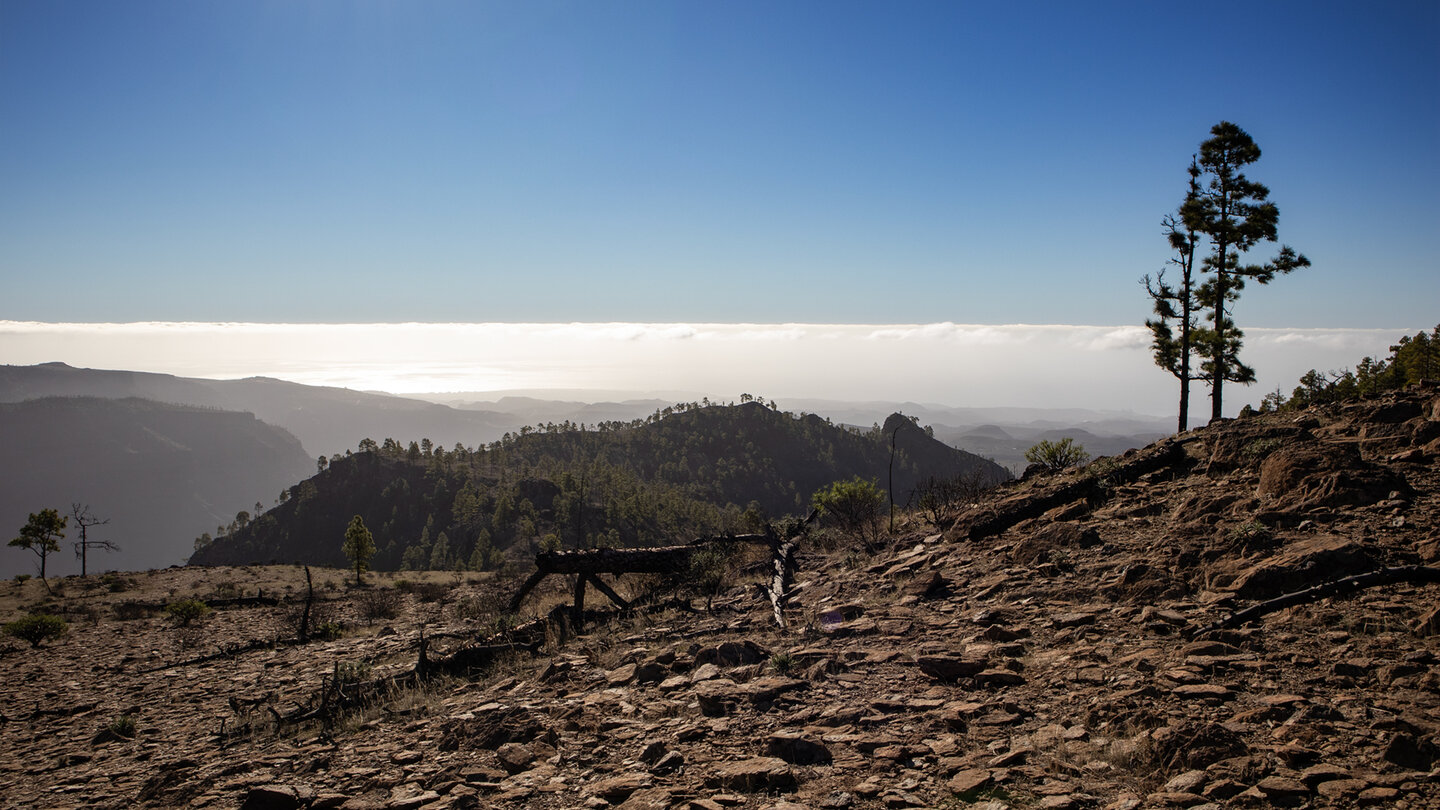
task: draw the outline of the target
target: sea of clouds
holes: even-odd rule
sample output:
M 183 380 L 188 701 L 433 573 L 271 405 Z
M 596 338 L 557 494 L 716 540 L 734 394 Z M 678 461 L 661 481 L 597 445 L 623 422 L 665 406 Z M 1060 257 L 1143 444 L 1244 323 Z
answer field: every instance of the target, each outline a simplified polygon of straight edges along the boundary
M 731 400 L 743 392 L 768 397 L 909 401 L 957 406 L 1081 407 L 1163 415 L 1173 410 L 1177 383 L 1150 360 L 1148 331 L 1142 326 L 929 323 L 925 324 L 485 323 L 286 324 L 153 322 L 135 323 L 53 323 L 0 321 L 0 364 L 23 365 L 55 361 L 81 367 L 146 371 L 207 378 L 272 377 L 301 383 L 400 393 L 553 389 L 649 392 L 690 392 Z M 1279 387 L 1288 393 L 1304 371 L 1352 368 L 1364 355 L 1383 357 L 1398 338 L 1421 329 L 1294 329 L 1249 327 L 1242 357 L 1258 370 L 1259 384 L 1229 389 L 1229 413 Z

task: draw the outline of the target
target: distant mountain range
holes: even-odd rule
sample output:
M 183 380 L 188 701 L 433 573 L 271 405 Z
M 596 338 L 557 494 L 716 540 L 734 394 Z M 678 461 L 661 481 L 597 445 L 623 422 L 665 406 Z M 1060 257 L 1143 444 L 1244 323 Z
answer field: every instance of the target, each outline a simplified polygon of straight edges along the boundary
M 394 395 L 306 385 L 259 377 L 236 380 L 210 380 L 144 372 L 79 369 L 58 362 L 31 366 L 0 366 L 0 403 L 46 396 L 134 397 L 253 413 L 257 418 L 292 432 L 311 455 L 343 453 L 368 437 L 378 442 L 389 436 L 405 442 L 427 438 L 446 448 L 458 443 L 471 447 L 498 439 L 525 426 L 568 422 L 590 425 L 643 418 L 677 402 L 651 393 L 628 398 L 623 392 L 531 391 Z M 953 446 L 988 457 L 1017 473 L 1024 469 L 1023 451 L 1041 439 L 1072 435 L 1094 455 L 1110 455 L 1144 445 L 1171 432 L 1174 418 L 1068 408 L 969 408 L 884 400 L 853 402 L 819 399 L 781 399 L 776 402 L 784 410 L 819 414 L 838 423 L 867 428 L 898 411 L 934 428 L 936 437 Z M 592 401 L 602 394 L 607 401 Z
M 585 402 L 581 392 L 565 392 L 575 399 L 549 400 L 535 392 L 436 395 L 459 407 L 402 396 L 303 385 L 266 378 L 209 380 L 133 371 L 80 369 L 59 362 L 32 366 L 0 366 L 0 403 L 12 403 L 0 415 L 0 541 L 15 535 L 29 512 L 81 502 L 113 520 L 103 531 L 126 549 L 121 555 L 105 555 L 102 566 L 132 568 L 179 563 L 199 534 L 228 526 L 238 512 L 273 502 L 276 493 L 314 474 L 317 454 L 332 458 L 360 445 L 361 439 L 431 440 L 432 447 L 473 449 L 527 431 L 540 436 L 581 425 L 622 424 L 675 412 L 672 400 L 610 392 L 615 401 Z M 953 408 L 915 403 L 785 400 L 781 409 L 822 414 L 814 419 L 866 430 L 898 411 L 932 427 L 935 439 L 993 460 L 1015 474 L 1024 469 L 1023 451 L 1041 438 L 1074 437 L 1096 456 L 1143 445 L 1168 432 L 1169 419 L 1078 410 Z M 31 570 L 23 551 L 0 548 L 0 574 Z M 784 480 L 798 484 L 780 506 L 796 508 L 810 496 L 812 483 L 796 472 Z M 721 504 L 739 497 L 741 492 L 721 490 L 706 496 Z M 68 570 L 68 548 L 50 561 L 60 573 Z M 696 482 L 675 481 L 675 487 L 694 487 Z M 817 475 L 830 469 L 816 463 Z
M 146 569 L 182 563 L 192 551 L 195 536 L 231 522 L 240 511 L 255 511 L 256 502 L 270 503 L 281 490 L 314 471 L 315 464 L 292 435 L 246 414 L 132 398 L 48 397 L 0 406 L 0 541 L 15 537 L 30 513 L 51 507 L 66 515 L 72 503 L 88 505 L 94 515 L 110 522 L 90 530 L 92 539 L 116 542 L 120 552 L 90 554 L 89 571 Z M 80 537 L 73 525 L 47 564 L 48 575 L 80 572 L 71 544 Z M 0 576 L 34 572 L 34 555 L 22 549 L 0 547 Z
M 962 408 L 910 402 L 899 403 L 886 401 L 856 403 L 813 399 L 780 400 L 781 407 L 820 413 L 847 424 L 865 425 L 882 422 L 886 414 L 898 411 L 932 427 L 936 438 L 948 444 L 991 459 L 1018 475 L 1027 465 L 1023 453 L 1039 441 L 1069 437 L 1080 443 L 1094 457 L 1119 454 L 1128 449 L 1142 447 L 1173 432 L 1174 418 L 1122 412 L 1066 408 L 1032 408 L 1024 407 Z
M 470 445 L 490 441 L 519 426 L 514 417 L 496 413 L 457 409 L 409 398 L 340 388 L 311 386 L 259 377 L 236 380 L 210 380 L 144 372 L 79 369 L 58 362 L 32 366 L 0 366 L 0 402 L 15 402 L 38 397 L 81 396 L 112 398 L 135 397 L 163 402 L 210 407 L 250 413 L 266 423 L 284 428 L 298 438 L 309 455 L 331 455 L 355 448 L 364 437 L 380 441 L 387 437 L 417 440 L 425 436 L 446 447 L 458 442 Z

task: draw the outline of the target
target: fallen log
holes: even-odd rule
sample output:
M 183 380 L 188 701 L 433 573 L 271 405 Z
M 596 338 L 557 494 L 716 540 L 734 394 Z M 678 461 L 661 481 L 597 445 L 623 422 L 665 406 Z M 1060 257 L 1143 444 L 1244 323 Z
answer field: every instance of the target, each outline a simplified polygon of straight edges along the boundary
M 1192 635 L 1197 638 L 1218 630 L 1238 627 L 1274 612 L 1290 607 L 1317 601 L 1324 598 L 1347 595 L 1364 589 L 1401 582 L 1420 584 L 1440 583 L 1440 567 L 1414 565 L 1385 568 L 1324 583 L 1262 602 L 1240 611 L 1201 629 Z
M 815 509 L 804 520 L 787 525 L 784 539 L 771 525 L 764 534 L 725 535 L 699 538 L 685 545 L 616 549 L 612 548 L 537 552 L 535 559 L 536 569 L 523 583 L 509 603 L 509 613 L 516 613 L 527 595 L 549 574 L 576 575 L 571 615 L 572 627 L 577 630 L 583 626 L 586 585 L 591 585 L 624 610 L 632 606 L 600 578 L 598 574 L 649 573 L 676 576 L 688 574 L 695 554 L 703 548 L 734 544 L 764 544 L 771 548 L 774 573 L 771 586 L 766 588 L 778 626 L 784 627 L 783 609 L 790 577 L 794 569 L 794 553 L 798 538 L 819 514 Z

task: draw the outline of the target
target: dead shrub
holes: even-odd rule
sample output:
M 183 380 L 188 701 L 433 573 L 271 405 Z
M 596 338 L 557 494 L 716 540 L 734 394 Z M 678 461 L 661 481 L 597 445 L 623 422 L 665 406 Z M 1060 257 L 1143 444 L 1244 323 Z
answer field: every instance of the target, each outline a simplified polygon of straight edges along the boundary
M 112 610 L 116 619 L 124 621 L 143 619 L 152 613 L 152 607 L 138 601 L 120 601 L 113 605 Z
M 411 587 L 412 592 L 420 602 L 442 602 L 450 595 L 453 585 L 442 582 L 416 582 Z
M 368 625 L 377 620 L 391 620 L 399 617 L 403 604 L 403 598 L 397 590 L 382 588 L 378 588 L 373 590 L 362 592 L 356 599 L 359 615 Z

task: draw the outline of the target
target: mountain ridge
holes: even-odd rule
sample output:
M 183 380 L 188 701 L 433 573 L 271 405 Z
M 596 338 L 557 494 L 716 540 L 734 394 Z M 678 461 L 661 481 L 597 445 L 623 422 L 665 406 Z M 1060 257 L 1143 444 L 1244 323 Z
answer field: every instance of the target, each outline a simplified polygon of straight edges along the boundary
M 516 435 L 474 450 L 404 447 L 397 443 L 336 459 L 324 470 L 291 488 L 285 501 L 248 526 L 195 551 L 193 564 L 234 564 L 275 560 L 343 566 L 338 542 L 329 542 L 358 513 L 373 532 L 378 549 L 374 567 L 493 567 L 504 552 L 525 553 L 547 542 L 574 547 L 662 545 L 739 528 L 743 509 L 774 517 L 804 512 L 817 489 L 857 476 L 885 487 L 890 483 L 889 437 L 896 441 L 894 484 L 898 504 L 905 505 L 927 482 L 968 476 L 981 486 L 1009 478 L 1003 467 L 936 441 L 907 417 L 893 416 L 883 433 L 862 434 L 812 415 L 776 411 L 754 401 L 738 405 L 677 406 L 636 424 L 602 423 L 600 430 L 584 430 L 572 424 Z
M 192 550 L 194 536 L 230 522 L 238 512 L 252 510 L 256 501 L 264 501 L 315 467 L 294 436 L 249 414 L 200 406 L 167 404 L 139 398 L 117 399 L 75 396 L 45 398 L 0 404 L 0 426 L 7 437 L 0 445 L 0 470 L 4 471 L 0 495 L 0 527 L 12 532 L 25 523 L 28 514 L 52 507 L 65 514 L 72 503 L 88 504 L 96 515 L 111 522 L 93 533 L 120 546 L 119 552 L 90 555 L 91 570 L 162 567 L 183 562 Z M 78 537 L 73 525 L 48 564 L 50 572 L 63 574 L 80 568 L 71 558 L 70 546 Z M 29 573 L 31 561 L 14 549 L 0 556 L 0 574 Z

